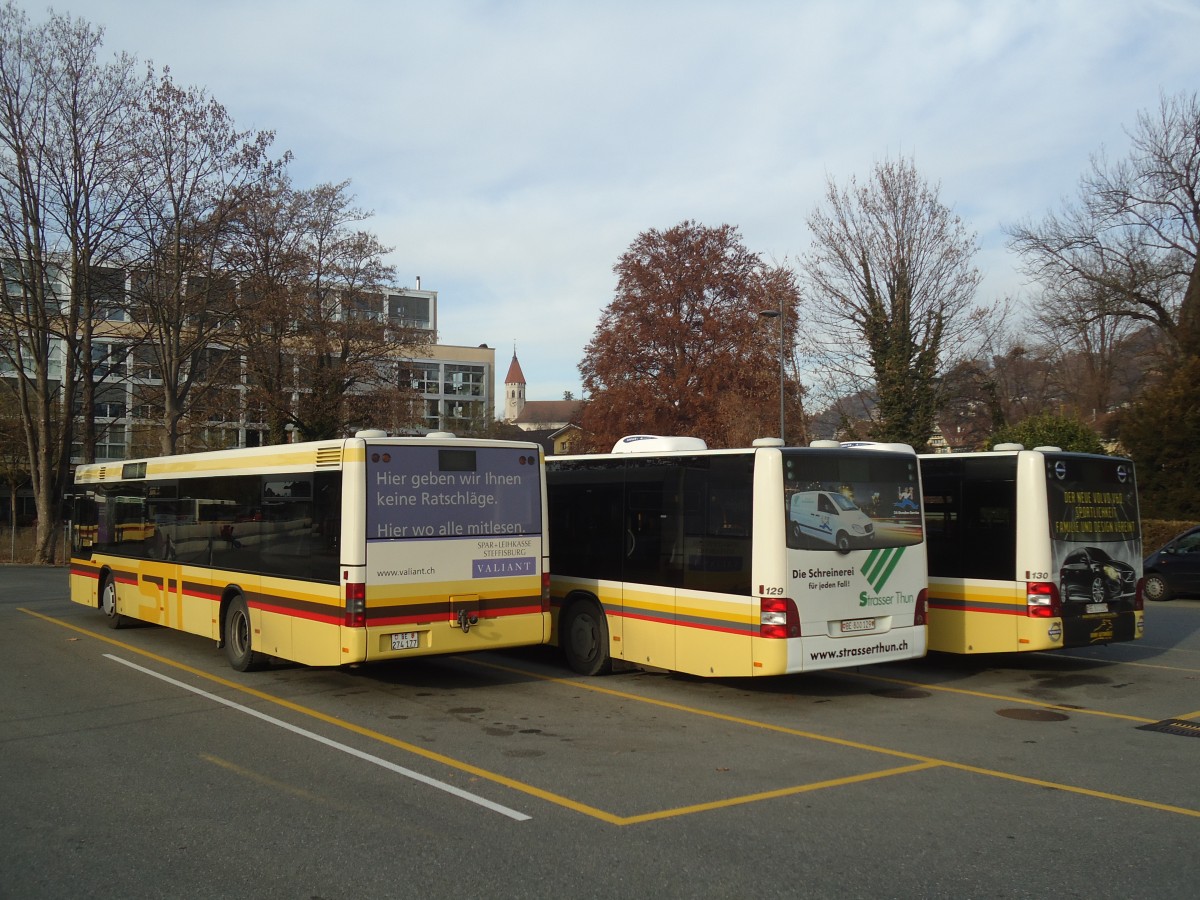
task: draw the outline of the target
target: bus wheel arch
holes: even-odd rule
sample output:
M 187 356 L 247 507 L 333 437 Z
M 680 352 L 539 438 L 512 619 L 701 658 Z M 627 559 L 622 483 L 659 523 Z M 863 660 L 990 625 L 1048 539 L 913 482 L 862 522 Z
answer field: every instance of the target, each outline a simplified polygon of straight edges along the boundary
M 262 668 L 265 663 L 265 655 L 253 650 L 253 627 L 248 605 L 244 595 L 238 588 L 228 589 L 222 601 L 220 618 L 221 626 L 221 643 L 230 666 L 236 671 L 247 672 Z
M 593 675 L 608 674 L 612 669 L 612 660 L 609 650 L 609 634 L 606 616 L 600 603 L 594 596 L 586 593 L 578 593 L 567 596 L 560 619 L 559 636 L 560 647 L 570 668 L 581 675 Z
M 108 627 L 112 629 L 120 629 L 127 624 L 126 617 L 117 612 L 117 601 L 116 582 L 111 570 L 106 567 L 101 571 L 99 578 L 98 597 L 98 607 L 105 616 Z

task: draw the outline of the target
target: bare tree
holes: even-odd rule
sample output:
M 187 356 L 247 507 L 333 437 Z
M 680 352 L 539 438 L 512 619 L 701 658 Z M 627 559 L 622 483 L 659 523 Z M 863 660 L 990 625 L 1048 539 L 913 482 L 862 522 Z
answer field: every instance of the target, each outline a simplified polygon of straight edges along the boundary
M 97 391 L 120 372 L 111 352 L 114 345 L 102 344 L 93 352 L 93 337 L 123 302 L 125 272 L 122 259 L 131 207 L 131 191 L 140 165 L 134 131 L 143 82 L 137 75 L 134 59 L 122 53 L 106 64 L 97 60 L 104 32 L 72 17 L 51 15 L 44 30 L 50 52 L 44 74 L 48 103 L 46 126 L 51 189 L 45 214 L 60 242 L 59 253 L 67 283 L 67 311 L 57 336 L 74 360 L 79 376 L 77 405 L 80 411 L 77 438 L 84 461 L 94 460 L 97 435 L 95 408 Z
M 939 387 L 943 374 L 981 345 L 995 319 L 972 305 L 981 276 L 972 261 L 977 249 L 976 238 L 940 199 L 938 188 L 923 181 L 911 159 L 879 163 L 862 186 L 853 177 L 844 191 L 830 177 L 823 205 L 807 218 L 815 240 L 803 263 L 806 280 L 805 314 L 811 325 L 809 350 L 827 378 L 826 389 L 836 397 L 862 390 L 864 382 L 870 384 L 873 403 L 863 404 L 863 412 L 872 420 L 871 437 L 924 446 L 932 432 L 942 400 Z
M 295 396 L 298 388 L 296 344 L 302 310 L 309 297 L 307 277 L 310 268 L 305 245 L 306 197 L 294 189 L 286 172 L 267 173 L 250 195 L 235 220 L 237 231 L 236 245 L 229 262 L 239 281 L 238 319 L 241 333 L 239 346 L 245 358 L 247 419 L 267 425 L 267 443 L 284 443 L 288 424 L 295 426 Z
M 248 401 L 266 417 L 271 441 L 283 440 L 283 429 L 290 424 L 305 438 L 316 439 L 341 435 L 352 425 L 396 428 L 404 406 L 395 363 L 422 338 L 388 307 L 387 289 L 394 279 L 394 270 L 382 260 L 388 251 L 371 232 L 355 227 L 371 216 L 355 206 L 346 181 L 298 191 L 283 173 L 263 180 L 239 217 L 241 232 L 236 268 L 242 281 L 241 330 L 249 384 Z
M 1069 412 L 1084 421 L 1094 421 L 1109 411 L 1118 400 L 1128 400 L 1128 396 L 1118 396 L 1120 376 L 1132 337 L 1141 326 L 1133 319 L 1105 312 L 1114 306 L 1110 296 L 1098 293 L 1095 285 L 1079 284 L 1072 289 L 1048 288 L 1034 304 L 1035 317 L 1029 335 L 1037 340 L 1047 353 L 1062 412 Z
M 623 435 L 645 431 L 700 436 L 714 446 L 744 446 L 751 438 L 777 433 L 780 362 L 778 332 L 759 314 L 783 310 L 785 347 L 794 345 L 798 296 L 793 273 L 784 267 L 766 265 L 759 255 L 746 249 L 736 228 L 726 225 L 713 228 L 689 220 L 665 231 L 652 230 L 639 235 L 614 268 L 618 278 L 615 298 L 604 310 L 580 368 L 588 398 L 581 421 L 594 448 L 606 449 Z M 784 388 L 791 438 L 800 437 L 800 388 L 793 376 Z
M 1129 156 L 1113 163 L 1101 152 L 1093 156 L 1089 172 L 1081 178 L 1077 198 L 1038 223 L 1025 222 L 1009 229 L 1011 246 L 1021 255 L 1025 271 L 1055 297 L 1071 296 L 1086 309 L 1088 319 L 1124 318 L 1155 326 L 1185 355 L 1200 356 L 1200 100 L 1195 93 L 1160 97 L 1158 110 L 1140 113 L 1130 136 Z
M 176 453 L 190 405 L 201 405 L 205 396 L 238 378 L 239 360 L 235 347 L 236 283 L 228 269 L 234 219 L 251 190 L 274 167 L 283 164 L 267 159 L 273 133 L 238 131 L 225 108 L 201 89 L 177 87 L 166 70 L 147 87 L 141 134 L 145 164 L 137 198 L 136 253 L 130 300 L 135 320 L 146 327 L 145 343 L 161 378 L 161 453 Z
M 18 520 L 18 492 L 28 481 L 29 463 L 22 422 L 13 386 L 8 380 L 0 379 L 0 481 L 7 486 L 9 493 L 8 521 L 14 529 Z
M 95 59 L 101 32 L 67 17 L 55 16 L 36 28 L 10 1 L 0 8 L 0 246 L 4 275 L 0 346 L 12 376 L 28 455 L 30 480 L 39 519 L 33 561 L 45 563 L 53 559 L 74 434 L 72 416 L 81 379 L 81 360 L 91 363 L 91 317 L 87 276 L 106 243 L 106 217 L 121 206 L 104 192 L 121 193 L 120 154 L 114 151 L 124 135 L 125 109 L 131 95 L 128 59 L 101 66 Z M 90 381 L 83 395 L 90 400 Z

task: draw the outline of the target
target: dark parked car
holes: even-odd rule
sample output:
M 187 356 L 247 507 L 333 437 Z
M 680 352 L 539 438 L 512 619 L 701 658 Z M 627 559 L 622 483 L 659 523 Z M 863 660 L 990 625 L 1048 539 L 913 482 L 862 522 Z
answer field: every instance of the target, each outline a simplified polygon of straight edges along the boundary
M 1181 594 L 1200 595 L 1200 527 L 1195 527 L 1180 534 L 1144 560 L 1143 597 L 1155 601 L 1168 601 Z
M 1136 570 L 1126 563 L 1113 559 L 1104 550 L 1094 547 L 1087 547 L 1072 552 L 1065 559 L 1060 573 L 1061 597 L 1063 602 L 1105 603 L 1111 601 L 1119 601 L 1127 597 L 1132 600 L 1136 590 Z

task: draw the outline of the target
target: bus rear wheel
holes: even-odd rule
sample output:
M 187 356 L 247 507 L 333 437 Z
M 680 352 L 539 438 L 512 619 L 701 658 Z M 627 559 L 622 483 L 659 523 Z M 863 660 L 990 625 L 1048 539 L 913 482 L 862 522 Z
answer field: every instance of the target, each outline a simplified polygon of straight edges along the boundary
M 108 627 L 112 629 L 122 628 L 126 623 L 125 617 L 117 612 L 117 598 L 115 581 L 111 575 L 105 575 L 100 587 L 99 600 L 100 609 L 106 617 Z
M 609 638 L 606 616 L 597 604 L 586 600 L 580 600 L 571 604 L 564 610 L 560 624 L 560 645 L 569 667 L 579 674 L 590 676 L 609 673 L 612 668 L 612 660 L 609 654 Z
M 261 668 L 265 660 L 262 654 L 252 651 L 252 625 L 245 598 L 239 594 L 230 601 L 225 618 L 223 639 L 225 654 L 232 668 L 241 672 L 246 672 Z

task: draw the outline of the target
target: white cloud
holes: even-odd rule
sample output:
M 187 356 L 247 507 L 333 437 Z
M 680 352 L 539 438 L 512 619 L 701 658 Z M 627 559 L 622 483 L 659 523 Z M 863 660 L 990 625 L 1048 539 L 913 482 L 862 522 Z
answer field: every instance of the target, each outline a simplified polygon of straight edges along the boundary
M 613 264 L 639 232 L 687 220 L 738 225 L 749 247 L 778 261 L 801 254 L 808 242 L 804 219 L 820 199 L 827 175 L 843 183 L 887 156 L 909 155 L 982 239 L 985 299 L 1020 288 L 1015 261 L 1004 247 L 1002 225 L 1043 213 L 1072 191 L 1092 152 L 1106 146 L 1118 157 L 1137 111 L 1157 104 L 1159 91 L 1193 90 L 1200 81 L 1200 12 L 1189 0 L 1133 4 L 1117 0 L 913 0 L 905 3 L 676 0 L 592 3 L 350 0 L 336 4 L 299 0 L 184 0 L 168 5 L 148 0 L 66 0 L 60 8 L 107 28 L 106 47 L 169 65 L 179 82 L 203 85 L 246 127 L 274 129 L 278 148 L 295 152 L 294 175 L 300 184 L 349 178 L 361 205 L 377 211 L 371 225 L 389 246 L 402 279 L 440 292 L 442 336 L 448 343 L 495 345 L 502 371 L 515 339 L 533 400 L 579 391 L 577 363 L 614 285 Z

